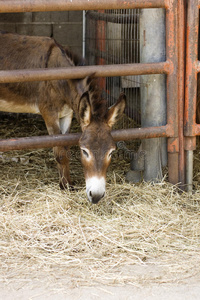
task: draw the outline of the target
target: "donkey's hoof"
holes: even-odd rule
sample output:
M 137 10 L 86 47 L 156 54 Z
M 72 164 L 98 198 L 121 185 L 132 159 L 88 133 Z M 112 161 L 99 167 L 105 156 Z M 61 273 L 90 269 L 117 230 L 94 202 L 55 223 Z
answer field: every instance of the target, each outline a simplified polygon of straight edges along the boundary
M 67 185 L 66 185 L 61 182 L 59 184 L 61 190 L 63 190 L 67 189 Z
M 73 183 L 67 183 L 69 182 L 65 183 L 61 182 L 59 184 L 61 190 L 65 190 L 76 191 L 76 188 L 75 188 Z
M 74 184 L 70 184 L 72 185 L 69 185 L 69 190 L 72 191 L 78 191 L 78 188 L 75 187 Z
M 61 190 L 65 190 L 70 188 L 71 184 L 72 183 L 68 183 L 66 180 L 65 182 L 61 181 L 60 181 L 59 185 Z

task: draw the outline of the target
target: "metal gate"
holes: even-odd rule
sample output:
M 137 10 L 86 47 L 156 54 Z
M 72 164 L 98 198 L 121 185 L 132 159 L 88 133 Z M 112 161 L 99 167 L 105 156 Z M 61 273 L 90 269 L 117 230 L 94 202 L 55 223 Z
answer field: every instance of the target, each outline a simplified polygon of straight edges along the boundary
M 55 0 L 34 0 L 20 1 L 14 0 L 8 1 L 0 0 L 0 13 L 7 12 L 59 11 L 68 10 L 88 10 L 146 8 L 165 8 L 166 14 L 166 61 L 155 63 L 138 63 L 118 65 L 94 66 L 90 66 L 55 69 L 27 70 L 0 71 L 0 83 L 21 82 L 29 81 L 46 80 L 73 78 L 81 78 L 94 73 L 96 77 L 106 77 L 151 74 L 167 74 L 167 124 L 163 126 L 142 128 L 133 128 L 111 131 L 115 141 L 122 140 L 129 140 L 138 138 L 142 139 L 146 138 L 163 137 L 168 137 L 168 155 L 169 181 L 172 183 L 184 182 L 184 165 L 183 130 L 183 112 L 184 70 L 184 58 L 182 51 L 184 48 L 184 3 L 180 0 L 152 0 L 148 1 L 138 0 L 131 1 L 115 0 L 103 0 L 99 1 L 91 0 Z M 73 145 L 78 143 L 80 133 L 63 135 L 13 139 L 0 141 L 0 151 L 15 150 L 33 148 L 41 148 L 62 145 Z

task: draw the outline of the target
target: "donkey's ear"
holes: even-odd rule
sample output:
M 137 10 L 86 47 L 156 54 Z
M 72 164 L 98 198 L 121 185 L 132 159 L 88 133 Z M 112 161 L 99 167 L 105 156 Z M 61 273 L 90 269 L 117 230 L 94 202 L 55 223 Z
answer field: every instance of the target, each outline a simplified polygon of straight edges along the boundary
M 89 100 L 89 96 L 88 92 L 85 92 L 82 96 L 80 100 L 78 112 L 79 114 L 80 123 L 82 130 L 87 126 L 90 124 L 91 120 L 91 106 Z
M 80 96 L 85 92 L 89 90 L 90 88 L 91 83 L 94 82 L 94 77 L 95 73 L 94 73 L 90 74 L 90 75 L 83 78 L 75 79 L 69 79 L 68 82 L 71 88 L 76 90 Z
M 106 121 L 109 126 L 110 127 L 111 127 L 119 120 L 123 113 L 126 105 L 126 97 L 124 93 L 121 93 L 118 100 L 114 105 L 110 107 L 106 115 Z

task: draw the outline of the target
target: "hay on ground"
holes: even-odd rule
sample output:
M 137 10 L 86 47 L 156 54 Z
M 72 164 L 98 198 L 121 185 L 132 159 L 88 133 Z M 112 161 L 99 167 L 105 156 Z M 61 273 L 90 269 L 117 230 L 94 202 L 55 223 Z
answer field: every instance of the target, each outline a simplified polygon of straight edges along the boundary
M 76 180 L 77 191 L 61 191 L 58 186 L 58 175 L 53 155 L 51 150 L 17 151 L 1 154 L 0 162 L 0 277 L 2 281 L 9 282 L 15 279 L 23 282 L 32 278 L 48 278 L 75 285 L 92 285 L 98 282 L 109 284 L 135 284 L 180 281 L 191 276 L 198 274 L 200 262 L 200 190 L 196 189 L 192 195 L 180 192 L 178 188 L 164 181 L 156 184 L 142 183 L 135 185 L 129 184 L 124 181 L 124 173 L 128 170 L 129 164 L 125 161 L 113 161 L 108 171 L 107 196 L 96 205 L 91 205 L 86 198 L 83 174 L 81 168 L 78 147 L 73 147 L 72 152 L 72 177 Z M 197 188 L 200 171 L 195 175 Z M 23 122 L 12 127 L 17 129 Z M 7 127 L 3 120 L 1 128 Z M 42 126 L 41 135 L 46 130 Z M 142 268 L 143 272 L 138 271 L 138 267 Z

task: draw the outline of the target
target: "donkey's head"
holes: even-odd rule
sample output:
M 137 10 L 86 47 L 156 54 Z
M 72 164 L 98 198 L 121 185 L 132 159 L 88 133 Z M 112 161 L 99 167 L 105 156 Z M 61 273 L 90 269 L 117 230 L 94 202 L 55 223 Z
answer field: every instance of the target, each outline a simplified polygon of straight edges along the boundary
M 106 172 L 111 160 L 112 153 L 116 148 L 114 141 L 111 135 L 111 129 L 114 124 L 120 117 L 123 113 L 125 106 L 125 95 L 121 94 L 117 102 L 111 108 L 107 110 L 104 102 L 97 99 L 90 99 L 96 97 L 87 92 L 82 95 L 80 102 L 78 112 L 82 131 L 82 135 L 79 141 L 79 143 L 81 150 L 81 159 L 85 176 L 87 197 L 91 203 L 97 203 L 105 194 L 106 176 Z

